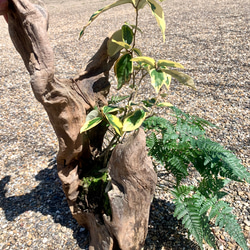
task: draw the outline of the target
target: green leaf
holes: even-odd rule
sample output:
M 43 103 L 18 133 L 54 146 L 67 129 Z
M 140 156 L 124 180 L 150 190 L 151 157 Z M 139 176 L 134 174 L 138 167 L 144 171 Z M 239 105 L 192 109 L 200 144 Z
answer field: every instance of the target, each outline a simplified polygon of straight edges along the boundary
M 136 9 L 141 9 L 145 6 L 146 2 L 146 0 L 132 0 L 134 7 L 138 8 Z
M 121 108 L 109 106 L 103 106 L 102 109 L 103 113 L 106 114 L 110 114 L 121 110 L 119 109 Z
M 180 82 L 181 84 L 186 85 L 194 89 L 196 89 L 195 86 L 193 79 L 189 76 L 188 75 L 178 71 L 174 70 L 165 69 L 161 69 L 161 70 L 170 75 Z
M 137 48 L 133 48 L 132 50 L 139 56 L 142 56 L 142 54 L 141 50 Z
M 101 117 L 100 112 L 98 110 L 94 109 L 88 113 L 86 117 L 86 121 L 89 121 L 97 117 Z
M 164 83 L 169 90 L 169 88 L 171 80 L 171 76 L 162 71 L 156 70 L 157 69 L 152 69 L 151 71 L 150 69 L 151 83 L 154 88 L 156 92 L 157 94 L 163 85 Z
M 132 131 L 140 127 L 144 120 L 145 120 L 146 116 L 146 112 L 140 109 L 137 110 L 130 114 L 125 119 L 123 123 L 123 131 Z
M 172 107 L 173 105 L 171 103 L 167 102 L 161 102 L 163 103 L 158 103 L 157 106 L 160 107 Z
M 123 42 L 128 43 L 126 44 L 131 44 L 133 40 L 133 32 L 131 28 L 127 25 L 123 25 L 122 28 L 122 36 Z
M 151 68 L 155 68 L 155 60 L 153 58 L 144 56 L 139 56 L 141 57 L 132 58 L 134 59 L 130 60 L 136 62 L 140 64 L 140 63 L 142 64 L 146 64 L 150 65 Z
M 164 15 L 164 13 L 161 6 L 154 0 L 147 0 L 147 1 L 151 8 L 152 12 L 153 13 L 160 28 L 163 36 L 163 40 L 165 43 L 165 33 L 166 25 Z
M 131 60 L 132 56 L 128 53 L 127 53 L 123 55 L 116 61 L 114 68 L 115 74 L 117 78 L 118 82 L 118 87 L 117 85 L 118 91 L 125 83 L 129 82 L 131 74 L 133 71 L 133 65 Z
M 80 130 L 80 133 L 82 133 L 96 126 L 102 121 L 102 117 L 98 117 L 94 118 L 88 121 L 86 121 Z
M 102 13 L 110 9 L 120 5 L 128 3 L 132 3 L 132 0 L 119 0 L 111 4 L 106 6 L 103 8 L 95 12 L 90 18 L 87 24 L 88 25 L 85 25 L 80 33 L 80 35 L 79 40 L 84 34 L 84 32 L 87 27 Z
M 182 68 L 184 69 L 183 65 L 182 65 L 179 63 L 167 60 L 160 60 L 157 62 L 157 66 L 160 67 L 171 67 L 178 68 Z
M 142 101 L 145 106 L 147 107 L 151 107 L 155 105 L 156 103 L 156 98 L 152 98 L 150 99 L 144 100 Z
M 143 33 L 141 29 L 135 25 L 133 25 L 127 22 L 124 23 L 129 26 L 133 29 L 137 30 L 142 33 Z M 145 2 L 146 4 L 146 0 L 145 0 Z
M 114 128 L 118 135 L 119 133 L 120 137 L 122 133 L 121 134 L 122 127 L 122 123 L 118 117 L 114 115 L 106 113 L 105 112 L 105 117 L 106 117 L 110 125 Z
M 125 42 L 121 41 L 112 40 L 113 43 L 115 43 L 123 48 L 125 48 L 127 50 L 131 49 L 131 46 Z
M 122 31 L 121 29 L 117 31 L 113 33 L 113 34 L 110 39 L 109 39 L 107 44 L 108 50 L 108 55 L 111 57 L 121 50 L 123 47 L 116 43 L 111 40 L 113 40 L 122 42 Z

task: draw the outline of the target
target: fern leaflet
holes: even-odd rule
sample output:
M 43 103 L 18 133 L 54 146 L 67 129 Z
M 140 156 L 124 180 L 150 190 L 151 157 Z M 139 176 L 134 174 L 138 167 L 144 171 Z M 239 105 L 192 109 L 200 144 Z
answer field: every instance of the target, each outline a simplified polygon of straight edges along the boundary
M 176 197 L 174 200 L 176 207 L 174 214 L 174 216 L 178 218 L 176 219 L 181 219 L 182 217 L 182 222 L 185 228 L 187 228 L 194 237 L 201 248 L 202 248 L 203 232 L 201 219 L 199 211 L 199 207 L 195 206 L 196 200 L 197 199 L 192 197 L 190 198 L 185 197 L 181 192 L 179 193 L 180 189 L 176 188 L 172 193 Z
M 209 219 L 216 217 L 215 224 L 215 225 L 225 229 L 225 231 L 245 250 L 249 249 L 248 248 L 244 235 L 240 226 L 237 221 L 236 216 L 232 213 L 232 209 L 229 205 L 229 204 L 225 202 L 220 200 L 212 206 L 212 208 L 209 214 Z
M 128 96 L 130 95 L 125 95 L 127 96 L 112 96 L 110 101 L 108 101 L 108 103 L 109 105 L 114 104 L 116 104 L 130 97 Z

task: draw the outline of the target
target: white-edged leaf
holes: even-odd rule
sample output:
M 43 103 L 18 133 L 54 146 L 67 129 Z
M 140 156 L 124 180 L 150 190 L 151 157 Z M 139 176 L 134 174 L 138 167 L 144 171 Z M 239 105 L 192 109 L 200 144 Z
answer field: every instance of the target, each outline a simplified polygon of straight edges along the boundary
M 134 7 L 138 8 L 136 9 L 141 9 L 145 6 L 146 2 L 146 0 L 132 0 Z
M 157 94 L 164 84 L 169 89 L 170 84 L 171 80 L 171 76 L 160 70 L 153 69 L 149 71 L 151 78 L 151 84 L 154 88 L 156 92 Z
M 102 117 L 96 117 L 90 120 L 86 121 L 80 130 L 80 133 L 82 133 L 96 126 L 102 121 Z
M 160 69 L 170 75 L 182 84 L 186 85 L 194 89 L 196 89 L 195 86 L 194 82 L 192 78 L 186 74 L 175 70 L 171 70 L 167 69 L 163 68 L 165 69 Z
M 108 55 L 111 57 L 121 50 L 123 47 L 119 45 L 116 43 L 112 42 L 112 40 L 119 41 L 123 42 L 122 41 L 122 31 L 121 29 L 117 31 L 113 33 L 113 34 L 110 39 L 109 39 L 107 44 L 108 50 Z
M 184 69 L 183 65 L 182 65 L 179 63 L 168 60 L 160 60 L 157 62 L 157 66 L 160 67 L 169 67 L 180 68 Z
M 120 111 L 120 108 L 111 106 L 104 106 L 103 105 L 102 110 L 104 114 L 109 114 Z
M 101 117 L 100 112 L 98 110 L 94 109 L 88 113 L 86 117 L 86 122 L 91 120 L 99 116 L 100 117 Z
M 131 74 L 133 71 L 133 64 L 131 60 L 132 57 L 131 56 L 129 53 L 125 53 L 127 54 L 122 55 L 116 62 L 114 66 L 114 71 L 117 78 L 118 84 L 117 89 L 118 87 L 118 91 L 125 83 L 129 82 L 131 75 Z
M 106 113 L 105 112 L 105 117 L 106 117 L 109 123 L 115 130 L 117 134 L 121 136 L 122 134 L 122 127 L 123 127 L 122 123 L 118 117 L 114 115 Z
M 133 48 L 133 50 L 138 56 L 142 56 L 142 54 L 141 50 L 137 48 Z
M 158 103 L 157 106 L 160 107 L 173 107 L 173 105 L 171 103 L 167 102 L 161 102 L 163 103 Z
M 133 29 L 135 29 L 140 32 L 143 33 L 143 32 L 140 28 L 135 25 L 131 24 L 127 22 L 124 23 L 129 26 Z M 146 3 L 146 0 L 145 1 Z
M 132 61 L 136 62 L 140 64 L 141 62 L 141 64 L 145 64 L 150 65 L 151 68 L 155 68 L 155 60 L 153 58 L 144 56 L 139 56 L 141 57 L 136 57 L 131 60 Z
M 141 109 L 137 109 L 126 117 L 123 123 L 123 131 L 132 131 L 140 127 L 143 122 L 144 121 L 146 117 L 146 113 L 145 111 Z
M 80 33 L 80 35 L 79 40 L 84 34 L 84 32 L 87 27 L 102 13 L 108 10 L 117 6 L 122 5 L 128 3 L 132 3 L 132 0 L 119 0 L 115 2 L 109 5 L 108 5 L 101 9 L 95 12 L 90 18 L 87 24 L 85 25 Z
M 113 39 L 112 38 L 112 42 L 115 43 L 120 46 L 128 50 L 131 49 L 131 46 L 125 42 L 121 41 L 117 41 Z
M 126 44 L 131 44 L 133 40 L 134 35 L 132 30 L 129 26 L 129 25 L 124 24 L 122 27 L 122 36 L 123 42 L 128 43 Z
M 165 21 L 164 14 L 162 7 L 154 0 L 147 0 L 148 3 L 151 8 L 152 12 L 153 13 L 160 28 L 163 36 L 163 40 L 165 43 L 165 33 L 166 25 Z

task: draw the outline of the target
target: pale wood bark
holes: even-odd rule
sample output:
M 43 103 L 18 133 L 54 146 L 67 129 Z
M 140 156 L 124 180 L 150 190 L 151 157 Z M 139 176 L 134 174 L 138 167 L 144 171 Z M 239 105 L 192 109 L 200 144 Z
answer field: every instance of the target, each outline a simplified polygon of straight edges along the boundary
M 59 141 L 59 151 L 57 157 L 58 174 L 60 179 L 72 213 L 78 223 L 89 229 L 91 238 L 90 249 L 140 249 L 143 245 L 146 237 L 150 203 L 152 199 L 156 182 L 156 175 L 153 170 L 152 164 L 146 153 L 145 136 L 141 130 L 132 135 L 125 144 L 117 146 L 112 154 L 108 166 L 112 180 L 112 190 L 108 192 L 112 213 L 112 219 L 103 214 L 96 214 L 82 211 L 76 202 L 79 194 L 80 177 L 81 173 L 92 167 L 96 156 L 101 150 L 103 139 L 106 129 L 102 127 L 98 127 L 89 133 L 80 134 L 80 128 L 84 123 L 88 112 L 92 110 L 94 106 L 102 106 L 107 104 L 106 98 L 110 85 L 108 79 L 109 71 L 118 55 L 109 58 L 107 54 L 107 37 L 99 49 L 81 73 L 72 79 L 59 79 L 55 77 L 54 56 L 47 33 L 48 25 L 48 15 L 45 7 L 34 4 L 27 0 L 9 0 L 8 22 L 10 36 L 17 50 L 20 54 L 30 75 L 32 89 L 37 100 L 42 104 L 48 115 Z

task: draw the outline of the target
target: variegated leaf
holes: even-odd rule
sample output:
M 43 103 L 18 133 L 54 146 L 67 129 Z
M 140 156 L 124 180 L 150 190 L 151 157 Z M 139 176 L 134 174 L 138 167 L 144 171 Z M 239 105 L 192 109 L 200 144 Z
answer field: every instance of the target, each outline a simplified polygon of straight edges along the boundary
M 154 88 L 157 94 L 159 91 L 164 84 L 165 84 L 168 89 L 169 89 L 170 84 L 171 80 L 171 76 L 162 71 L 156 70 L 157 69 L 152 69 L 151 71 L 150 69 L 151 83 Z
M 160 28 L 163 36 L 163 40 L 165 43 L 165 33 L 166 25 L 165 21 L 164 14 L 162 7 L 154 0 L 147 0 L 147 1 L 151 8 L 152 12 L 153 13 Z
M 109 5 L 108 5 L 101 9 L 95 12 L 90 18 L 87 24 L 88 25 L 85 25 L 80 33 L 80 35 L 79 40 L 84 34 L 84 32 L 87 27 L 102 13 L 108 10 L 117 6 L 122 5 L 128 3 L 132 3 L 132 0 L 119 0 L 115 2 Z
M 157 66 L 160 67 L 169 67 L 180 68 L 184 68 L 183 65 L 182 65 L 179 63 L 167 60 L 160 60 L 157 62 Z
M 116 43 L 111 40 L 113 40 L 122 42 L 122 31 L 121 29 L 117 31 L 113 33 L 113 34 L 109 40 L 108 41 L 107 48 L 108 46 L 108 55 L 111 57 L 121 50 L 122 48 L 123 50 L 123 47 Z
M 123 55 L 116 61 L 114 68 L 115 74 L 117 78 L 118 84 L 117 88 L 120 89 L 125 83 L 129 82 L 131 75 L 131 74 L 133 71 L 133 65 L 131 59 L 132 58 L 130 54 L 128 53 Z
M 150 68 L 155 68 L 155 60 L 153 58 L 144 56 L 142 56 L 134 58 L 131 60 L 140 64 L 146 64 L 150 65 Z
M 189 76 L 188 75 L 181 72 L 175 70 L 163 69 L 161 70 L 170 75 L 182 84 L 185 85 L 186 85 L 194 89 L 196 89 L 195 86 L 193 79 Z
M 116 133 L 120 135 L 121 137 L 122 133 L 122 127 L 123 127 L 122 123 L 118 117 L 114 115 L 106 113 L 105 112 L 105 117 L 106 117 L 110 125 L 115 129 Z
M 132 131 L 140 127 L 143 122 L 144 121 L 146 117 L 146 113 L 145 111 L 141 109 L 138 109 L 132 113 L 128 116 L 126 117 L 123 123 L 123 131 Z

